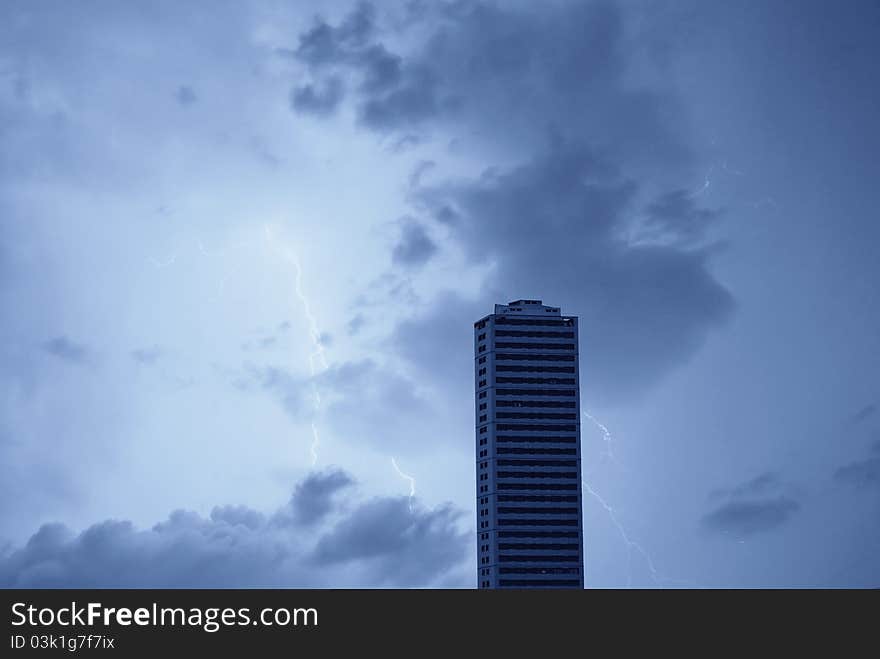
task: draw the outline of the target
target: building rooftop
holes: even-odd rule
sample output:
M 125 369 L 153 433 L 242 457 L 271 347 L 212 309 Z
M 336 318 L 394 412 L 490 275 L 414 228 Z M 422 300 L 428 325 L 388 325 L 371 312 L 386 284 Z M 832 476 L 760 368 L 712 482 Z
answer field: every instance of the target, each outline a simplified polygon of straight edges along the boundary
M 543 305 L 542 300 L 521 299 L 512 301 L 505 305 L 501 304 L 495 304 L 494 309 L 494 314 L 517 315 L 539 315 L 543 316 L 548 315 L 561 315 L 561 308 Z

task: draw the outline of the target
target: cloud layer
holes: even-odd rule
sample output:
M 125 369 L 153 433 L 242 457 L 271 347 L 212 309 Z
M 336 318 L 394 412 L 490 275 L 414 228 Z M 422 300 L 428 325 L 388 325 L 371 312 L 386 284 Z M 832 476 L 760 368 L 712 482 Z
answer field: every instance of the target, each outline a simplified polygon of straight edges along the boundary
M 413 506 L 406 497 L 354 501 L 341 495 L 355 483 L 348 473 L 332 470 L 311 474 L 298 484 L 289 503 L 270 516 L 243 506 L 216 506 L 207 518 L 181 509 L 150 529 L 140 530 L 127 521 L 107 520 L 76 534 L 61 524 L 45 524 L 20 548 L 0 555 L 0 587 L 40 588 L 187 587 L 367 587 L 434 586 L 457 587 L 470 585 L 470 535 L 459 528 L 461 512 L 447 505 L 429 509 Z

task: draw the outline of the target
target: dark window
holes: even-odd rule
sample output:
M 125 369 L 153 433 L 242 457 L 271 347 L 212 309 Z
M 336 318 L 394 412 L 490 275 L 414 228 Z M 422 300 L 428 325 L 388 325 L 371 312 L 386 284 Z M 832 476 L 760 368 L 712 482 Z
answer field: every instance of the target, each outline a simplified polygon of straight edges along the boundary
M 543 338 L 574 339 L 574 332 L 562 331 L 521 330 L 495 330 L 495 337 L 511 337 L 534 338 Z
M 565 424 L 558 425 L 540 424 L 497 424 L 497 430 L 514 431 L 538 431 L 561 432 L 576 432 L 577 428 L 575 425 Z
M 576 407 L 576 401 L 557 401 L 535 400 L 528 401 L 516 400 L 498 400 L 495 404 L 499 407 L 520 407 L 543 408 L 566 408 L 570 409 Z
M 543 514 L 566 515 L 577 515 L 580 510 L 576 507 L 520 507 L 507 506 L 495 508 L 498 514 Z
M 574 367 L 570 366 L 551 366 L 547 365 L 539 366 L 515 365 L 497 365 L 495 371 L 502 372 L 515 372 L 538 373 L 575 373 Z
M 500 396 L 529 396 L 556 397 L 575 396 L 577 392 L 573 389 L 515 389 L 499 388 L 495 393 Z
M 578 464 L 576 460 L 534 460 L 524 459 L 522 460 L 498 460 L 497 463 L 500 466 L 512 466 L 516 467 L 523 466 L 535 466 L 558 467 L 574 467 Z
M 523 353 L 519 354 L 511 353 L 496 353 L 496 360 L 501 361 L 575 361 L 575 355 L 567 354 L 539 354 Z
M 499 543 L 499 550 L 525 550 L 568 551 L 579 551 L 579 545 L 575 543 Z
M 478 352 L 485 352 L 486 348 L 486 346 L 485 345 L 481 345 L 478 350 Z
M 579 533 L 568 531 L 507 531 L 498 533 L 498 538 L 524 538 L 528 539 L 541 538 L 577 538 Z
M 487 407 L 487 403 L 481 403 L 479 406 L 479 410 L 485 410 Z
M 576 455 L 576 449 L 564 449 L 540 447 L 542 448 L 499 448 L 497 452 L 500 455 Z
M 574 350 L 576 346 L 572 343 L 541 343 L 537 342 L 533 343 L 507 342 L 496 342 L 496 349 L 536 349 L 559 350 Z
M 487 427 L 485 426 L 483 427 L 481 427 L 479 431 L 480 434 L 483 434 L 487 432 Z
M 511 490 L 534 491 L 576 491 L 580 488 L 578 484 L 542 483 L 527 483 L 521 482 L 519 483 L 501 483 L 497 485 L 497 490 Z
M 512 568 L 500 568 L 498 572 L 509 574 L 513 573 L 536 574 L 579 574 L 579 568 L 554 568 L 530 567 Z
M 482 333 L 478 335 L 477 340 L 480 341 L 484 340 L 486 337 L 486 333 Z
M 482 399 L 487 397 L 487 392 L 484 391 L 479 393 L 478 398 Z
M 542 378 L 520 377 L 496 377 L 495 382 L 499 384 L 532 384 L 555 385 L 573 385 L 577 383 L 574 378 Z
M 478 372 L 478 376 L 479 374 L 481 376 L 486 374 L 487 369 L 484 367 L 485 368 L 481 368 Z
M 478 384 L 478 387 L 484 387 L 487 383 L 488 382 L 484 379 L 485 380 L 480 380 Z
M 559 502 L 576 503 L 579 498 L 575 495 L 498 495 L 497 500 L 500 502 Z
M 578 520 L 574 519 L 543 518 L 537 519 L 525 519 L 516 518 L 512 519 L 502 519 L 497 522 L 498 526 L 578 526 Z
M 486 362 L 486 357 L 484 356 L 482 357 L 480 357 L 478 361 L 479 364 L 482 364 Z
M 479 417 L 479 422 L 485 422 L 487 419 L 487 415 L 484 414 Z
M 498 419 L 535 419 L 558 420 L 577 420 L 577 414 L 569 413 L 542 413 L 520 412 L 508 412 L 495 414 Z
M 511 317 L 503 317 L 499 316 L 495 320 L 496 325 L 527 326 L 560 327 L 574 327 L 574 319 L 568 318 L 556 320 L 548 318 L 534 319 Z
M 524 442 L 529 443 L 575 443 L 578 439 L 574 436 L 560 436 L 556 437 L 550 436 L 523 436 L 519 437 L 515 436 L 508 436 L 499 436 L 495 439 L 500 443 L 520 443 Z
M 576 472 L 552 472 L 530 471 L 499 471 L 495 473 L 497 478 L 516 478 L 539 479 L 550 479 L 577 478 Z

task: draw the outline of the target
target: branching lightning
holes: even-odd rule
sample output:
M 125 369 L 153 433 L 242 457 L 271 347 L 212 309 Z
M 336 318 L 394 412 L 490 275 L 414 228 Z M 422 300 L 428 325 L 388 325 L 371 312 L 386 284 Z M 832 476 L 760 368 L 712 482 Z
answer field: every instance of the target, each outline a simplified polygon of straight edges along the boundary
M 614 508 L 607 503 L 589 484 L 586 480 L 582 480 L 582 485 L 591 496 L 595 498 L 608 514 L 609 518 L 617 529 L 627 548 L 628 578 L 627 586 L 632 587 L 631 557 L 631 553 L 633 549 L 639 552 L 645 560 L 651 575 L 652 579 L 657 585 L 661 585 L 661 581 L 659 577 L 652 558 L 642 546 L 630 538 L 625 529 L 618 519 Z
M 329 367 L 317 321 L 313 313 L 310 301 L 304 292 L 302 282 L 302 270 L 297 253 L 293 249 L 276 238 L 268 224 L 264 228 L 265 241 L 294 268 L 294 291 L 301 305 L 308 324 L 309 333 L 313 348 L 308 357 L 311 390 L 314 410 L 316 418 L 321 409 L 321 396 L 315 378 Z M 259 239 L 241 242 L 219 249 L 208 249 L 201 239 L 196 239 L 195 248 L 203 256 L 225 258 L 231 251 L 258 245 Z M 318 448 L 320 444 L 320 436 L 315 419 L 310 422 L 313 440 L 310 446 L 311 464 L 315 465 L 318 458 Z M 169 267 L 177 262 L 178 253 L 174 252 L 164 260 L 149 256 L 150 263 L 158 269 Z M 221 295 L 229 275 L 226 271 L 219 280 L 218 291 Z
M 582 414 L 598 427 L 601 432 L 602 432 L 604 445 L 603 455 L 612 461 L 617 462 L 613 452 L 612 436 L 608 428 L 589 412 L 582 411 Z
M 414 499 L 416 490 L 416 483 L 415 478 L 407 474 L 400 469 L 395 458 L 391 456 L 391 462 L 394 469 L 401 478 L 408 481 L 410 486 L 409 499 L 409 504 L 410 512 L 412 512 Z
M 302 270 L 298 256 L 294 250 L 275 239 L 268 224 L 263 228 L 267 241 L 293 266 L 295 274 L 294 283 L 295 293 L 301 304 L 308 324 L 310 337 L 313 345 L 313 349 L 308 358 L 310 379 L 315 416 L 319 415 L 321 408 L 321 396 L 316 380 L 317 375 L 328 368 L 325 352 L 316 318 L 312 312 L 310 301 L 303 291 L 302 284 Z M 317 462 L 320 437 L 316 423 L 313 418 L 311 425 L 313 439 L 310 449 L 313 467 Z
M 689 584 L 690 582 L 663 577 L 657 570 L 653 559 L 647 550 L 632 538 L 618 517 L 617 511 L 583 478 L 582 485 L 589 495 L 593 497 L 605 511 L 621 537 L 627 549 L 627 587 L 632 587 L 632 555 L 633 549 L 642 556 L 647 566 L 652 580 L 656 585 L 661 587 L 665 584 Z M 613 453 L 613 437 L 608 427 L 587 411 L 582 411 L 583 416 L 590 420 L 601 432 L 603 437 L 603 455 L 622 468 L 622 466 Z

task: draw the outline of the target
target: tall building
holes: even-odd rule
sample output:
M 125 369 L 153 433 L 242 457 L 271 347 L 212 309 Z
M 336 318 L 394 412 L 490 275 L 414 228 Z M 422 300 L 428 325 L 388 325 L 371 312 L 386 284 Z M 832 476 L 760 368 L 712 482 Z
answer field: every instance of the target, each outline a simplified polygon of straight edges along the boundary
M 479 588 L 583 588 L 583 542 L 578 357 L 578 318 L 562 315 L 559 307 L 544 306 L 540 300 L 517 300 L 505 305 L 495 305 L 494 313 L 474 323 L 474 355 L 476 435 L 476 472 L 478 563 Z

